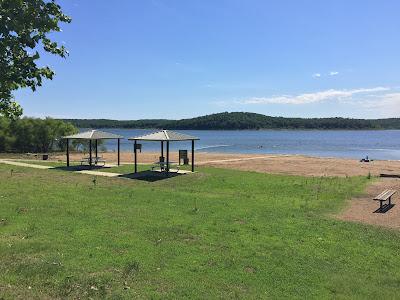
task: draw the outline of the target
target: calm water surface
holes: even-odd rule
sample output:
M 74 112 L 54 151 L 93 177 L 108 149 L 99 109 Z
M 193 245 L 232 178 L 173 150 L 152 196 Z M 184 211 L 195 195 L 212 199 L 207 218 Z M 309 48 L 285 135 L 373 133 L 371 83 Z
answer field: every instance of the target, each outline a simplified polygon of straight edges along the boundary
M 197 151 L 210 152 L 242 153 L 263 154 L 298 154 L 323 157 L 335 157 L 354 158 L 359 159 L 367 155 L 372 159 L 381 159 L 400 160 L 400 130 L 368 131 L 370 130 L 354 131 L 308 131 L 290 130 L 230 131 L 218 131 L 178 130 L 180 132 L 196 136 L 200 138 L 195 147 Z M 102 130 L 121 135 L 127 138 L 153 132 L 154 130 L 120 129 L 102 129 Z M 143 146 L 143 151 L 159 151 L 160 143 L 152 142 L 142 142 Z M 170 145 L 172 150 L 183 149 L 190 149 L 190 142 L 175 142 Z M 133 142 L 126 140 L 121 140 L 121 149 L 124 151 L 133 151 Z M 116 141 L 106 142 L 107 151 L 113 151 L 116 149 Z

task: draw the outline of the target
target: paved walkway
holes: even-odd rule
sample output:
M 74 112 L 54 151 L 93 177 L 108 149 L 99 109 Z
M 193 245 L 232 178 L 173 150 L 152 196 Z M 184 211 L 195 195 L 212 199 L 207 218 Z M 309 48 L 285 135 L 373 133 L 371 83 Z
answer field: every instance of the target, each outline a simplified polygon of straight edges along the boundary
M 13 160 L 0 159 L 0 163 L 17 166 L 33 168 L 38 169 L 55 169 L 55 167 L 51 166 L 47 166 L 35 164 L 32 164 L 20 162 Z M 76 173 L 90 175 L 94 176 L 113 177 L 119 177 L 123 175 L 124 174 L 109 172 L 104 172 L 92 170 L 78 170 L 74 171 L 71 171 Z M 191 171 L 183 170 L 179 170 L 171 169 L 171 172 L 181 174 L 187 174 L 192 173 Z
M 10 160 L 0 159 L 0 163 L 17 166 L 33 168 L 38 169 L 55 169 L 54 167 L 50 166 L 46 166 L 42 165 L 25 163 L 12 160 Z M 108 172 L 104 172 L 88 170 L 81 170 L 79 171 L 72 171 L 77 173 L 90 175 L 108 177 L 117 177 L 122 175 L 123 174 Z
M 93 175 L 96 176 L 113 177 L 118 177 L 122 175 L 123 174 L 118 173 L 106 172 L 95 171 L 87 170 L 83 170 L 79 171 L 74 171 L 81 174 Z
M 169 171 L 172 173 L 181 174 L 188 174 L 192 173 L 192 171 L 186 170 L 180 170 L 171 168 Z M 163 173 L 165 171 L 161 171 L 160 169 L 154 169 L 151 171 L 159 173 Z
M 0 162 L 1 163 L 18 166 L 34 168 L 39 169 L 52 169 L 55 168 L 51 166 L 47 166 L 35 164 L 31 164 L 20 162 L 8 160 L 1 159 Z

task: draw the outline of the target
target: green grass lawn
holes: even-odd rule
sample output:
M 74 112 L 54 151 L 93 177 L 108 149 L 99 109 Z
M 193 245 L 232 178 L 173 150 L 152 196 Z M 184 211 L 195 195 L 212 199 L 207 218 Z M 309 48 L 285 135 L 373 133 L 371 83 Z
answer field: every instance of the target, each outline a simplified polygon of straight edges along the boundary
M 345 199 L 362 191 L 368 181 L 365 177 L 343 178 L 312 178 L 272 175 L 201 167 L 198 173 L 180 176 L 154 182 L 116 178 L 97 177 L 94 184 L 92 176 L 61 171 L 31 169 L 0 164 L 0 298 L 108 298 L 117 299 L 150 298 L 170 299 L 185 298 L 205 299 L 214 298 L 395 298 L 399 295 L 400 275 L 400 236 L 397 232 L 359 224 L 342 222 L 328 216 L 344 206 Z

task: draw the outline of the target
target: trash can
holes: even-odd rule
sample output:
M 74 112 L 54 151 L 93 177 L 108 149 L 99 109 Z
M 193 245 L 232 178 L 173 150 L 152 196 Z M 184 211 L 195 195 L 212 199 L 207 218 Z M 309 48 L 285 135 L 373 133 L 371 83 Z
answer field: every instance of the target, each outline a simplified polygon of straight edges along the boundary
M 188 151 L 186 150 L 179 150 L 179 166 L 183 160 L 183 164 L 186 165 L 189 163 L 188 155 Z
M 49 155 L 47 154 L 43 154 L 42 156 L 42 160 L 48 160 Z

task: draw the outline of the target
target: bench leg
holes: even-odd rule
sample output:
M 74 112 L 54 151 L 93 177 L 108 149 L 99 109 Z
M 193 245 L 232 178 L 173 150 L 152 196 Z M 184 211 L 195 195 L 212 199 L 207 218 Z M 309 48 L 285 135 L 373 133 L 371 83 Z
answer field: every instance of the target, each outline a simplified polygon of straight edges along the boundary
M 389 197 L 388 202 L 389 202 L 389 206 L 391 206 L 391 197 Z
M 383 208 L 383 204 L 384 200 L 380 200 L 380 210 L 384 209 Z

